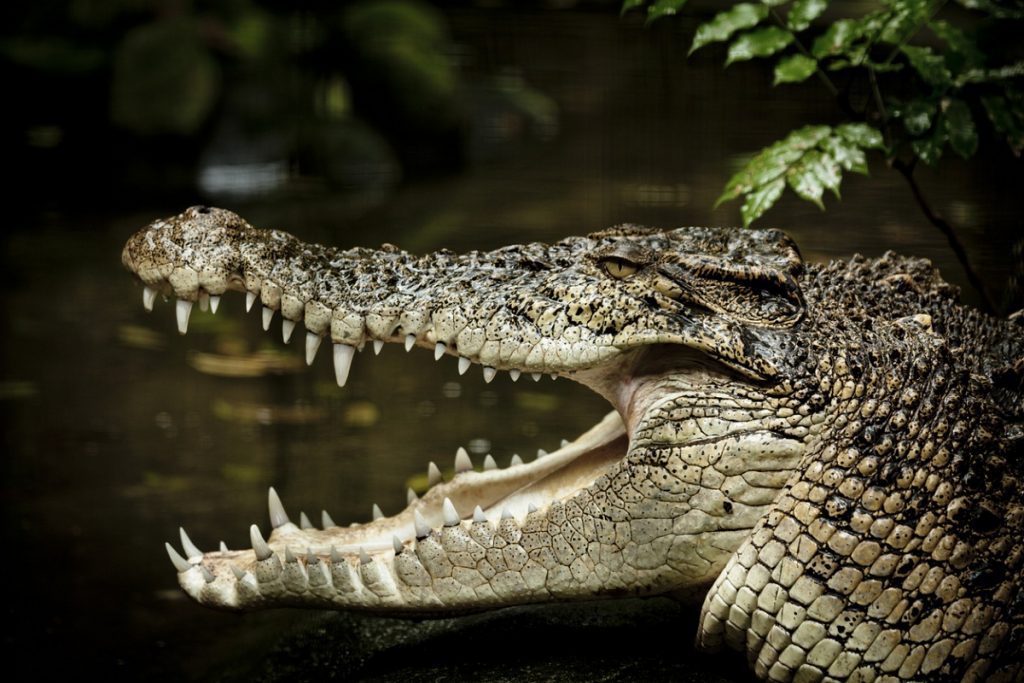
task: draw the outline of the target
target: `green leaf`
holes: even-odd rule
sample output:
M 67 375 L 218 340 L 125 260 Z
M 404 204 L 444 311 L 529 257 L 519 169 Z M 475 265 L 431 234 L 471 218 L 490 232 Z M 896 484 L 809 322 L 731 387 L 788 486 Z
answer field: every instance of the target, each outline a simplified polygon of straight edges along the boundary
M 992 69 L 971 69 L 964 72 L 957 77 L 955 85 L 960 86 L 971 83 L 996 82 L 1013 79 L 1024 76 L 1024 61 L 1005 65 Z
M 967 8 L 976 10 L 988 13 L 997 18 L 1012 19 L 1020 19 L 1024 18 L 1024 9 L 1016 9 L 1001 6 L 992 0 L 957 0 L 957 3 Z
M 889 43 L 895 45 L 900 45 L 913 35 L 928 18 L 933 10 L 934 0 L 890 0 L 884 4 L 890 5 L 888 11 L 882 11 L 871 17 L 877 22 L 877 28 L 872 27 L 865 32 L 869 34 L 876 34 L 875 42 Z
M 973 39 L 968 37 L 964 32 L 945 21 L 937 20 L 928 23 L 931 30 L 950 47 L 946 57 L 947 64 L 951 69 L 958 70 L 963 67 L 980 67 L 984 61 L 984 55 L 975 43 Z
M 947 140 L 945 131 L 943 126 L 936 126 L 932 135 L 927 137 L 916 139 L 910 142 L 915 155 L 931 167 L 941 158 L 943 149 Z
M 919 99 L 915 99 L 907 103 L 900 113 L 900 117 L 907 132 L 912 136 L 919 136 L 929 130 L 932 126 L 937 106 L 935 102 Z
M 1004 96 L 987 96 L 980 99 L 995 130 L 1004 136 L 1013 153 L 1019 157 L 1024 149 L 1024 126 L 1019 111 L 1016 116 L 1011 105 Z
M 978 138 L 972 115 L 968 106 L 962 99 L 952 99 L 945 108 L 942 120 L 951 147 L 958 155 L 965 159 L 970 158 L 977 151 Z
M 774 68 L 774 86 L 783 83 L 792 83 L 804 81 L 816 71 L 817 65 L 817 61 L 812 58 L 798 53 L 781 58 Z
M 727 54 L 726 65 L 739 61 L 744 61 L 749 59 L 769 56 L 788 46 L 794 39 L 793 33 L 788 30 L 773 26 L 769 26 L 740 35 L 730 46 Z
M 620 16 L 625 15 L 626 13 L 643 6 L 647 0 L 623 0 L 622 6 L 620 12 Z
M 783 192 L 786 184 L 784 178 L 780 177 L 775 180 L 754 190 L 748 194 L 741 208 L 741 213 L 744 227 L 748 227 L 776 203 Z
M 682 7 L 687 0 L 657 0 L 653 4 L 648 7 L 648 11 L 647 24 L 667 16 L 674 16 Z
M 952 83 L 952 76 L 947 68 L 943 57 L 934 53 L 929 47 L 905 46 L 899 48 L 908 58 L 911 65 L 918 73 L 925 82 L 938 88 L 948 88 Z
M 803 163 L 810 173 L 814 174 L 824 188 L 829 190 L 838 198 L 840 197 L 839 188 L 842 178 L 842 171 L 837 161 L 827 154 L 815 150 L 805 155 Z
M 822 152 L 814 150 L 805 155 L 801 160 L 787 171 L 786 180 L 792 190 L 800 197 L 813 203 L 823 210 L 824 206 L 821 200 L 824 187 L 822 180 L 815 172 L 818 159 L 824 156 Z
M 827 8 L 828 0 L 797 0 L 790 9 L 787 18 L 787 24 L 789 28 L 796 32 L 801 31 L 809 27 L 812 22 Z
M 869 173 L 865 155 L 862 149 L 842 137 L 830 137 L 822 141 L 820 146 L 842 169 L 866 175 Z
M 709 21 L 702 24 L 698 27 L 689 52 L 691 53 L 707 44 L 726 40 L 732 36 L 735 32 L 752 28 L 768 16 L 769 8 L 763 4 L 741 3 L 724 12 L 719 13 Z
M 818 59 L 843 53 L 861 36 L 861 28 L 859 23 L 852 19 L 843 19 L 835 22 L 821 35 L 813 42 L 811 53 Z
M 762 4 L 768 7 L 777 7 L 786 4 L 792 0 L 761 0 Z
M 882 134 L 879 130 L 867 124 L 861 123 L 843 124 L 835 129 L 836 134 L 861 148 L 876 149 L 884 149 L 885 146 Z

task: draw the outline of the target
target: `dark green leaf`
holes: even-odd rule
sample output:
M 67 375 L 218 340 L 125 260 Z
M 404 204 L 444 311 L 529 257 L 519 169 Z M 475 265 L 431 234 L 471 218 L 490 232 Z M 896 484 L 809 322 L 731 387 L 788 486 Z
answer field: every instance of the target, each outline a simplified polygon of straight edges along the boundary
M 969 158 L 976 152 L 978 141 L 977 133 L 969 107 L 963 100 L 953 98 L 945 108 L 942 119 L 946 134 L 950 145 L 955 152 L 963 158 Z
M 943 149 L 946 142 L 946 134 L 943 126 L 936 126 L 932 135 L 927 137 L 916 139 L 911 142 L 911 146 L 915 154 L 923 161 L 930 166 L 935 164 L 941 158 Z
M 823 140 L 820 146 L 839 166 L 845 170 L 867 175 L 868 171 L 865 154 L 862 149 L 844 138 L 834 136 Z
M 997 18 L 1016 19 L 1020 19 L 1024 18 L 1024 8 L 1015 8 L 1002 6 L 992 0 L 957 0 L 958 4 L 971 9 L 985 12 Z
M 817 63 L 814 59 L 798 53 L 781 58 L 776 65 L 774 71 L 774 84 L 800 82 L 806 79 L 814 73 L 817 67 Z
M 936 103 L 925 100 L 915 99 L 907 103 L 900 113 L 899 118 L 902 119 L 904 127 L 910 135 L 916 137 L 926 132 L 931 128 L 936 110 Z
M 944 57 L 936 54 L 928 47 L 902 46 L 901 51 L 907 56 L 911 66 L 915 69 L 925 82 L 938 88 L 944 88 L 952 85 L 952 76 L 946 67 Z
M 881 132 L 868 124 L 860 123 L 843 124 L 835 129 L 836 134 L 861 148 L 876 149 L 884 149 L 884 139 Z
M 648 7 L 648 23 L 667 16 L 675 15 L 682 7 L 687 0 L 657 0 L 653 4 Z
M 824 187 L 822 180 L 815 171 L 817 160 L 824 156 L 819 150 L 813 150 L 805 155 L 803 159 L 792 167 L 786 172 L 786 181 L 794 192 L 800 197 L 815 204 L 820 208 L 825 209 L 821 199 Z
M 739 61 L 744 61 L 754 58 L 770 56 L 789 45 L 795 39 L 791 31 L 774 26 L 770 26 L 743 34 L 736 38 L 730 46 L 727 54 L 726 65 Z
M 620 16 L 625 14 L 644 5 L 647 0 L 623 0 L 622 6 L 620 12 Z
M 828 0 L 797 0 L 790 9 L 787 18 L 787 25 L 794 31 L 801 31 L 809 27 L 812 22 L 825 10 L 828 4 Z
M 984 61 L 984 55 L 974 42 L 973 38 L 968 37 L 964 32 L 945 21 L 937 20 L 929 23 L 930 29 L 950 47 L 946 58 L 947 64 L 952 68 L 958 69 L 962 67 L 979 67 Z
M 835 22 L 821 35 L 815 40 L 812 46 L 812 54 L 819 59 L 845 52 L 850 46 L 861 34 L 860 26 L 856 20 L 848 19 L 843 19 Z
M 840 195 L 839 188 L 842 178 L 842 172 L 840 166 L 830 155 L 815 150 L 806 155 L 802 162 L 810 172 L 816 176 L 824 188 L 830 190 L 838 199 Z
M 982 103 L 995 130 L 1003 135 L 1014 154 L 1019 157 L 1024 149 L 1024 126 L 1019 112 L 1015 115 L 1011 105 L 1004 96 L 990 96 L 981 98 Z
M 715 16 L 711 20 L 700 25 L 697 30 L 690 49 L 690 53 L 712 42 L 724 41 L 731 37 L 735 32 L 753 27 L 768 16 L 768 7 L 763 4 L 741 3 Z
M 997 82 L 1016 78 L 1024 76 L 1024 62 L 1018 62 L 993 69 L 971 69 L 959 75 L 956 80 L 956 85 L 961 86 L 968 83 Z
M 785 178 L 780 177 L 775 180 L 754 190 L 748 194 L 742 206 L 741 211 L 744 227 L 748 227 L 776 203 L 784 190 Z
M 768 7 L 777 7 L 786 4 L 792 0 L 761 0 L 761 4 L 762 4 Z
M 932 11 L 935 0 L 895 0 L 886 3 L 890 10 L 881 12 L 876 15 L 881 20 L 879 28 L 868 31 L 872 35 L 877 34 L 875 41 L 896 45 L 901 44 L 913 35 L 928 18 Z

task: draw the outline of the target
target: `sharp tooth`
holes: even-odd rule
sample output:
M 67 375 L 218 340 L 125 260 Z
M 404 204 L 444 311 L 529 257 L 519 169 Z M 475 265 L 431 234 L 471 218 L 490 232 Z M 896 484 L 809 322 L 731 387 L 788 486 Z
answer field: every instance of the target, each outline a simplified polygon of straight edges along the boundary
M 257 525 L 253 524 L 250 528 L 250 540 L 257 559 L 260 561 L 265 560 L 271 557 L 273 553 L 264 539 Z
M 277 528 L 291 522 L 274 487 L 270 487 L 268 493 L 268 505 L 270 520 L 273 528 Z
M 312 547 L 307 547 L 307 551 L 306 558 L 307 565 L 313 565 L 318 564 L 320 560 L 318 556 L 313 553 Z
M 497 465 L 492 455 L 488 454 L 484 458 L 483 469 L 486 471 L 493 470 L 497 469 Z
M 209 309 L 209 294 L 205 292 L 200 292 L 198 300 L 200 310 L 206 313 Z
M 373 346 L 374 354 L 379 355 L 384 345 L 384 341 L 375 338 L 372 342 Z
M 549 454 L 546 450 L 542 449 L 538 449 L 537 452 L 537 459 L 540 459 L 545 457 Z
M 220 295 L 210 295 L 210 309 L 213 314 L 216 314 L 218 310 L 219 304 L 221 298 Z
M 430 526 L 423 517 L 419 510 L 414 510 L 414 522 L 415 532 L 417 539 L 426 538 L 430 533 Z
M 192 565 L 184 558 L 183 558 L 171 544 L 165 542 L 165 547 L 169 557 L 177 572 L 182 573 L 190 569 Z
M 285 551 L 285 562 L 297 562 L 297 559 L 290 549 L 290 547 L 286 546 Z
M 529 503 L 531 504 L 528 504 L 528 513 L 532 514 L 533 513 L 537 511 L 538 509 L 533 503 Z
M 471 365 L 471 360 L 465 357 L 460 357 L 458 363 L 458 371 L 461 376 L 468 370 Z
M 262 326 L 264 331 L 268 331 L 273 317 L 274 309 L 264 306 L 262 310 Z
M 322 340 L 322 337 L 312 332 L 307 332 L 306 338 L 305 353 L 306 365 L 312 365 Z
M 484 366 L 483 370 L 483 374 L 485 382 L 489 383 L 493 380 L 496 375 L 496 369 L 488 366 Z
M 145 311 L 152 311 L 155 300 L 157 294 L 156 290 L 146 285 L 143 290 L 143 303 Z
M 473 468 L 472 462 L 465 448 L 459 447 L 456 453 L 454 467 L 456 474 L 463 472 L 472 470 Z
M 551 373 L 550 376 L 552 380 L 556 380 L 558 379 L 558 375 L 554 373 Z
M 514 454 L 511 459 L 509 467 L 513 466 L 522 465 L 523 461 L 518 454 Z
M 540 373 L 531 373 L 531 378 L 536 382 L 540 381 L 542 374 Z
M 203 556 L 203 552 L 192 543 L 185 531 L 183 527 L 179 527 L 179 534 L 182 545 L 186 555 L 190 559 Z
M 411 487 L 407 489 L 407 505 L 410 505 L 418 500 L 418 497 L 414 490 Z
M 375 503 L 372 507 L 372 519 L 375 521 L 380 519 L 384 517 L 383 513 L 379 506 Z
M 370 556 L 366 552 L 364 548 L 360 545 L 359 553 L 360 563 L 364 565 L 368 564 L 372 561 Z
M 330 548 L 330 558 L 331 562 L 335 564 L 342 563 L 344 560 L 343 556 L 338 552 L 333 544 Z
M 405 339 L 404 345 L 407 352 L 411 351 L 416 342 L 416 336 L 413 334 L 408 334 Z
M 246 312 L 250 311 L 256 299 L 256 293 L 246 291 Z
M 513 382 L 517 382 L 521 375 L 521 371 L 517 369 L 513 369 L 509 371 L 509 373 L 511 378 Z
M 334 367 L 335 371 L 336 381 L 339 387 L 345 386 L 351 367 L 355 351 L 354 347 L 345 344 L 335 343 L 333 347 Z
M 435 346 L 434 352 L 434 356 L 435 360 L 439 360 L 445 353 L 446 349 L 446 345 L 442 342 L 437 342 Z
M 326 510 L 322 510 L 321 516 L 322 524 L 323 528 L 325 529 L 338 526 L 330 516 Z
M 501 513 L 501 520 L 510 519 L 514 517 L 510 510 L 507 506 L 503 506 Z
M 560 443 L 560 447 L 563 448 L 567 446 L 571 443 L 569 440 L 563 438 Z
M 183 335 L 187 333 L 189 318 L 193 303 L 190 301 L 179 299 L 176 303 L 176 310 L 177 326 L 179 333 Z
M 486 522 L 486 517 L 481 507 L 477 505 L 474 510 L 473 515 L 473 521 L 478 523 L 482 522 Z
M 219 546 L 219 550 L 221 553 L 225 553 L 229 552 L 229 550 L 225 542 L 224 541 L 220 541 Z
M 300 528 L 305 530 L 315 528 L 307 516 L 304 511 L 300 511 Z
M 443 517 L 445 526 L 455 526 L 460 523 L 461 519 L 450 499 L 446 497 L 443 502 L 442 510 L 443 512 Z
M 396 555 L 400 554 L 404 549 L 404 545 L 401 540 L 397 535 L 393 535 L 392 539 L 394 551 Z
M 428 465 L 428 486 L 432 487 L 442 481 L 442 473 L 434 462 L 432 460 Z
M 215 575 L 206 567 L 200 564 L 200 569 L 202 573 L 204 579 L 207 584 L 211 583 L 216 579 Z
M 230 565 L 232 572 L 237 580 L 242 580 L 245 576 L 246 572 L 234 565 Z
M 289 343 L 296 324 L 296 322 L 283 317 L 282 322 L 282 337 L 285 344 Z

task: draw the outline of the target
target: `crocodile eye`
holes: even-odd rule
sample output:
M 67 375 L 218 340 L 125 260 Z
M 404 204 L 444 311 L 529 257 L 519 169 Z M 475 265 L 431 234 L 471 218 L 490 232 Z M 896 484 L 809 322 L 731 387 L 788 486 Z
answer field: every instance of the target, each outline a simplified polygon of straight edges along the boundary
M 619 258 L 609 258 L 601 261 L 601 263 L 609 275 L 617 279 L 623 279 L 628 277 L 636 272 L 638 267 L 635 263 Z

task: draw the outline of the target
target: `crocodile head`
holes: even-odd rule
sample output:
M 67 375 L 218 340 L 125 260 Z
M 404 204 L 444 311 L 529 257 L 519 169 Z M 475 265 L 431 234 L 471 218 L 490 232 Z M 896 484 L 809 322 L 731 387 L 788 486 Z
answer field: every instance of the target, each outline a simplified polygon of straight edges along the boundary
M 357 351 L 391 342 L 457 357 L 460 373 L 477 363 L 488 383 L 500 371 L 513 376 L 551 374 L 580 382 L 607 398 L 615 410 L 581 437 L 534 461 L 498 469 L 489 457 L 477 472 L 464 451 L 455 456 L 455 475 L 447 482 L 432 464 L 430 489 L 398 514 L 343 528 L 325 516 L 322 528 L 292 523 L 271 488 L 269 538 L 253 524 L 250 550 L 201 552 L 181 533 L 186 557 L 167 545 L 182 587 L 202 604 L 235 609 L 291 605 L 430 614 L 540 601 L 662 593 L 705 596 L 699 640 L 705 647 L 744 647 L 759 674 L 797 671 L 774 628 L 792 641 L 805 621 L 798 652 L 820 673 L 840 664 L 842 647 L 869 647 L 847 607 L 856 593 L 858 609 L 881 623 L 890 613 L 875 603 L 905 599 L 886 590 L 904 581 L 907 557 L 917 562 L 934 528 L 949 531 L 952 504 L 975 510 L 941 436 L 963 428 L 947 411 L 954 392 L 957 409 L 989 400 L 970 379 L 995 367 L 995 357 L 1022 350 L 1002 326 L 956 306 L 948 288 L 926 262 L 893 258 L 828 267 L 805 266 L 794 244 L 781 232 L 698 228 L 654 230 L 625 226 L 553 243 L 512 246 L 485 253 L 411 255 L 394 247 L 341 250 L 302 242 L 286 232 L 256 229 L 228 210 L 194 207 L 175 217 L 154 222 L 133 236 L 123 250 L 122 263 L 144 283 L 143 303 L 150 309 L 157 293 L 175 297 L 178 328 L 184 334 L 194 301 L 215 307 L 230 289 L 262 302 L 264 329 L 280 311 L 285 341 L 302 321 L 309 363 L 326 337 L 331 341 L 337 384 L 344 386 Z M 986 416 L 970 439 L 958 432 L 957 452 L 972 453 L 1000 438 L 1001 423 Z M 972 367 L 966 369 L 934 327 L 974 338 Z M 976 475 L 970 486 L 1016 489 L 973 456 L 963 455 Z M 913 447 L 923 469 L 884 460 Z M 1022 526 L 1019 497 L 1004 531 Z M 946 585 L 940 600 L 950 603 L 964 596 Z M 962 549 L 958 572 L 968 572 L 970 559 Z

